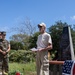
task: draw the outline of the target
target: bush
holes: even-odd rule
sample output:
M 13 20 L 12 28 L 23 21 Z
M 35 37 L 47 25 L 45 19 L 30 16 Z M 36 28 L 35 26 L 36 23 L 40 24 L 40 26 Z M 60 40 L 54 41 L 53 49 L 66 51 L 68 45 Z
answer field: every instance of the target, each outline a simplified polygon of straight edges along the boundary
M 31 51 L 19 50 L 15 51 L 17 50 L 11 50 L 9 54 L 9 58 L 10 62 L 26 62 L 24 63 L 28 62 L 32 62 L 35 61 L 35 52 L 34 55 Z

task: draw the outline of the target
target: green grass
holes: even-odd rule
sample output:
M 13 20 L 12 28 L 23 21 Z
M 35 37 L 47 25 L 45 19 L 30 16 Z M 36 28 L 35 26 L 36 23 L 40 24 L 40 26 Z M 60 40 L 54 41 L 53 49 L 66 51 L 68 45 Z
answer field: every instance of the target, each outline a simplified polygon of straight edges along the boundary
M 31 63 L 33 62 L 24 64 L 20 63 L 9 63 L 9 72 L 18 71 L 22 72 L 24 75 L 36 75 L 36 67 L 35 62 Z

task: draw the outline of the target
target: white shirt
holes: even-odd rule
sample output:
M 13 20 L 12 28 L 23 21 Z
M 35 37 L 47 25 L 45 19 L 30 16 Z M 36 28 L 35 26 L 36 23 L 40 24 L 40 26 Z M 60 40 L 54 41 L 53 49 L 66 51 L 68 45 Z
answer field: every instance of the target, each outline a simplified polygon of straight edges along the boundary
M 52 42 L 50 34 L 49 34 L 45 32 L 46 33 L 40 34 L 38 37 L 36 45 L 37 43 L 37 49 L 44 48 L 46 48 L 50 42 L 51 45 L 52 43 Z

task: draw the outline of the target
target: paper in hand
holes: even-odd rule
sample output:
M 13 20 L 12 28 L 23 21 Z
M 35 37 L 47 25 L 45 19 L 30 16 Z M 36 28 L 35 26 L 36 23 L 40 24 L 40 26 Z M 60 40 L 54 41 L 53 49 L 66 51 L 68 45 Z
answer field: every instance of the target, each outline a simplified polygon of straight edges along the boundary
M 33 48 L 29 50 L 35 51 L 39 50 L 37 48 Z

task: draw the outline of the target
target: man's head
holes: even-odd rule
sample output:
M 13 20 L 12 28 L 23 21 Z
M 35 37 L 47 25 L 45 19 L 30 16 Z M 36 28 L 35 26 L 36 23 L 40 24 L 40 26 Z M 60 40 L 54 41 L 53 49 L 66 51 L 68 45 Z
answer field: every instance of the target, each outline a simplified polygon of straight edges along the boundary
M 44 33 L 46 28 L 46 24 L 45 23 L 42 23 L 38 24 L 39 31 L 42 33 Z
M 4 31 L 2 31 L 2 33 L 5 37 L 6 36 L 6 32 Z
M 2 39 L 5 39 L 6 33 L 7 32 L 3 31 L 1 33 L 2 35 Z

